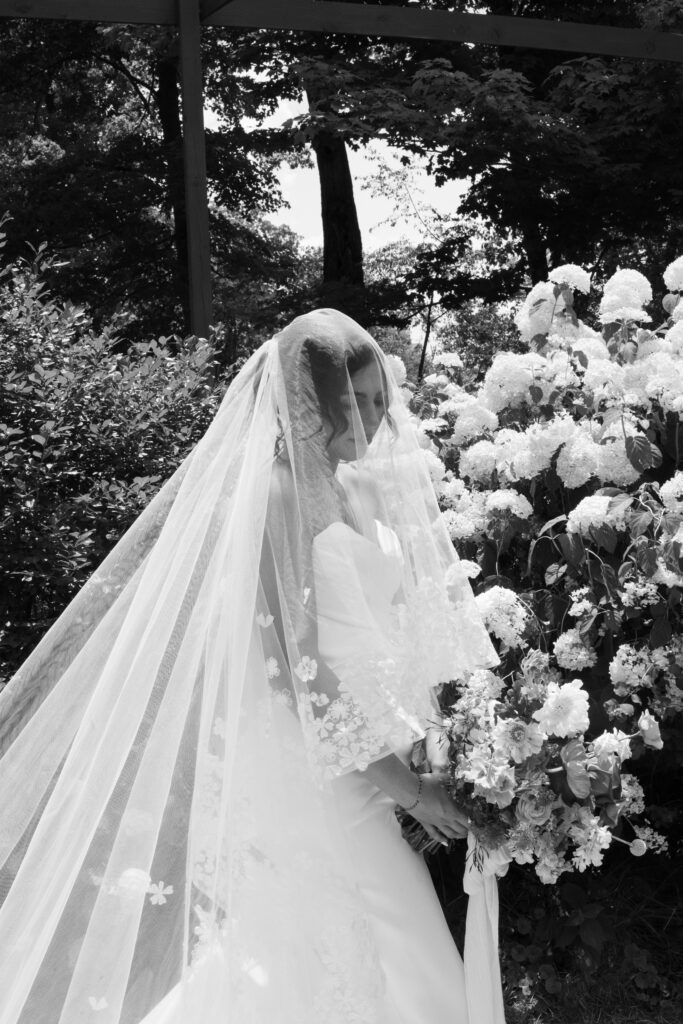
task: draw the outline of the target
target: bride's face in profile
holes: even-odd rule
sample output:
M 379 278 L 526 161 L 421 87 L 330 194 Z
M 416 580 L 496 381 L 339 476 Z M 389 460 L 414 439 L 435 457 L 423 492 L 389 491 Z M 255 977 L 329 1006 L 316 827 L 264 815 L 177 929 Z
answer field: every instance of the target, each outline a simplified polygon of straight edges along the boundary
M 384 417 L 387 403 L 387 397 L 383 379 L 378 365 L 374 359 L 368 364 L 352 374 L 350 378 L 358 414 L 361 420 L 366 442 L 370 443 L 375 435 Z M 340 397 L 340 405 L 347 422 L 346 428 L 335 433 L 333 425 L 326 421 L 325 426 L 327 433 L 327 451 L 331 461 L 335 464 L 341 461 L 355 461 L 363 452 L 359 450 L 358 438 L 354 432 L 353 420 L 354 412 L 349 394 L 345 394 Z

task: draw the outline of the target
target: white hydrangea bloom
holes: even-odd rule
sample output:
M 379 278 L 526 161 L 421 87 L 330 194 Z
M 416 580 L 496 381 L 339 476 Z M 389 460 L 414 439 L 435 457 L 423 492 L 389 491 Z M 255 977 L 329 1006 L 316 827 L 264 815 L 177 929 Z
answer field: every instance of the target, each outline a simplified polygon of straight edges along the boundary
M 590 495 L 580 501 L 576 507 L 569 512 L 566 528 L 568 533 L 575 533 L 587 535 L 591 527 L 598 527 L 606 524 L 618 529 L 625 529 L 624 512 L 609 508 L 611 499 L 606 495 Z
M 439 484 L 444 479 L 446 472 L 446 467 L 440 458 L 432 451 L 426 449 L 422 449 L 422 454 L 431 479 L 434 485 Z
M 400 357 L 394 354 L 388 354 L 386 359 L 395 382 L 400 387 L 406 382 L 407 374 L 405 364 Z
M 494 586 L 484 592 L 477 595 L 475 599 L 480 613 L 488 631 L 498 638 L 503 643 L 503 650 L 519 646 L 529 615 L 527 610 L 513 590 L 498 586 Z
M 463 364 L 462 360 L 456 352 L 442 352 L 433 357 L 432 362 L 434 366 L 441 366 L 447 368 L 462 368 Z
M 510 406 L 517 404 L 529 404 L 529 387 L 540 379 L 546 366 L 546 360 L 535 353 L 518 354 L 506 352 L 496 354 L 491 365 L 486 374 L 479 395 L 481 401 L 492 411 L 497 413 Z
M 672 355 L 679 356 L 683 355 L 683 320 L 681 320 L 668 329 L 664 337 L 667 342 L 671 345 L 671 351 Z
M 677 470 L 671 479 L 660 485 L 659 491 L 660 497 L 666 507 L 676 511 L 680 511 L 681 507 L 680 503 L 683 502 L 683 471 Z
M 572 264 L 566 264 L 551 270 L 548 276 L 549 280 L 558 284 L 564 284 L 585 294 L 590 293 L 591 281 L 590 274 L 580 266 Z
M 664 282 L 668 290 L 672 292 L 678 292 L 683 291 L 683 256 L 680 256 L 667 266 L 663 275 Z
M 466 559 L 461 559 L 459 563 L 466 576 L 470 579 L 474 579 L 481 574 L 481 567 L 476 562 Z
M 447 505 L 455 505 L 464 494 L 466 489 L 464 481 L 458 478 L 452 477 L 442 484 L 440 497 L 441 501 Z
M 624 394 L 624 368 L 608 359 L 591 359 L 585 371 L 583 384 L 588 391 L 600 393 L 600 397 L 618 397 Z
M 480 483 L 488 482 L 496 467 L 498 452 L 496 445 L 490 441 L 481 440 L 475 443 L 460 454 L 459 472 L 461 476 Z
M 557 472 L 567 488 L 577 488 L 582 486 L 593 476 L 597 474 L 598 460 L 598 446 L 587 431 L 579 431 L 562 446 L 557 461 Z
M 528 519 L 533 513 L 533 509 L 530 503 L 526 497 L 513 490 L 499 490 L 491 493 L 487 498 L 485 507 L 488 514 L 504 513 L 508 512 L 522 519 Z
M 452 400 L 452 410 L 456 415 L 456 420 L 452 430 L 451 441 L 458 445 L 475 438 L 486 432 L 494 432 L 499 426 L 498 416 L 474 397 L 467 395 L 461 400 Z
M 641 474 L 631 463 L 627 457 L 624 442 L 620 439 L 598 446 L 598 459 L 597 476 L 602 484 L 612 484 L 616 486 L 628 486 L 638 480 Z
M 577 671 L 594 666 L 597 662 L 597 656 L 594 650 L 583 642 L 578 628 L 574 627 L 567 630 L 558 637 L 554 645 L 553 652 L 558 665 L 563 668 L 570 671 Z
M 536 283 L 526 296 L 523 306 L 515 316 L 515 322 L 524 341 L 528 342 L 536 335 L 546 335 L 550 331 L 554 318 L 565 309 L 565 303 L 562 296 L 555 296 L 555 287 L 552 281 Z
M 635 295 L 637 305 L 643 305 L 651 302 L 653 297 L 652 288 L 647 278 L 638 271 L 626 268 L 617 270 L 604 285 L 603 295 L 611 294 L 619 292 Z

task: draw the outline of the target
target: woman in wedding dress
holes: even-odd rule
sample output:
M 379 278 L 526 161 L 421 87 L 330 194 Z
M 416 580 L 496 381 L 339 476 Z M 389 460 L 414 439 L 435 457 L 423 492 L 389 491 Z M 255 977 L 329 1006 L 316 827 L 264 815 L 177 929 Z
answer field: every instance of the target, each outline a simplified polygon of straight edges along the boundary
M 4 1024 L 374 1024 L 499 1024 L 503 1019 L 488 887 L 472 883 L 465 972 L 422 859 L 404 842 L 394 811 L 402 805 L 440 841 L 467 836 L 467 822 L 434 775 L 418 776 L 409 767 L 411 750 L 436 716 L 438 684 L 497 660 L 442 522 L 422 453 L 387 360 L 367 333 L 338 311 L 320 310 L 299 318 L 255 352 L 231 385 L 210 430 L 78 595 L 0 697 L 0 1021 Z

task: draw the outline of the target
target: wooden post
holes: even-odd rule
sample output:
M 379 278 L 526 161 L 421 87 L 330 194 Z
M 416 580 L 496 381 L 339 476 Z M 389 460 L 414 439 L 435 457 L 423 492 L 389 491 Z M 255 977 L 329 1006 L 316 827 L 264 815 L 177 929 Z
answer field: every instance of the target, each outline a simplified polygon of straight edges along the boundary
M 212 318 L 211 273 L 208 198 L 203 110 L 203 92 L 201 50 L 201 29 L 199 0 L 178 0 L 178 11 L 183 121 L 183 140 L 189 273 L 190 331 L 197 336 L 207 337 Z

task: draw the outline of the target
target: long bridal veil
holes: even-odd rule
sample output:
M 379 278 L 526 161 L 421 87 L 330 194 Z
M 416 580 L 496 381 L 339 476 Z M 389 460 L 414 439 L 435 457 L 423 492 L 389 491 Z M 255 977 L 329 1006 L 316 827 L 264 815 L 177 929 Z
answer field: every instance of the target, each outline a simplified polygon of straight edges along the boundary
M 255 352 L 231 385 L 210 429 L 58 620 L 0 696 L 0 994 L 2 1024 L 137 1024 L 141 1021 L 264 1024 L 373 1022 L 381 997 L 381 972 L 329 785 L 336 776 L 365 766 L 415 738 L 434 711 L 434 686 L 496 659 L 438 511 L 427 469 L 386 359 L 369 335 L 342 314 L 324 310 L 301 317 Z M 342 610 L 330 628 L 331 599 Z

